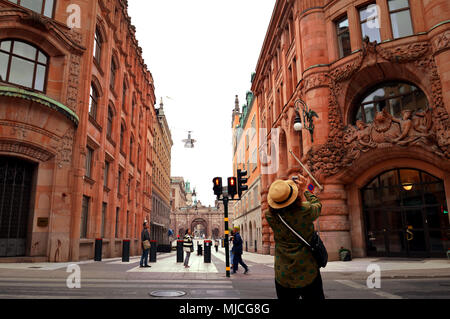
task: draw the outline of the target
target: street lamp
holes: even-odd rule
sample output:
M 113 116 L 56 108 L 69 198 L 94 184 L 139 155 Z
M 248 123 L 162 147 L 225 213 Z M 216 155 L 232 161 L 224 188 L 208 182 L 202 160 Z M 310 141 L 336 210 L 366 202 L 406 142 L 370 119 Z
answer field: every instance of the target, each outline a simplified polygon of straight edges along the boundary
M 294 121 L 294 130 L 298 132 L 302 130 L 303 129 L 305 129 L 309 131 L 311 135 L 311 141 L 314 142 L 313 137 L 315 127 L 314 124 L 314 117 L 319 118 L 318 114 L 315 111 L 311 110 L 303 100 L 300 99 L 295 102 L 297 116 Z M 302 110 L 303 120 L 303 125 L 300 118 L 300 106 Z

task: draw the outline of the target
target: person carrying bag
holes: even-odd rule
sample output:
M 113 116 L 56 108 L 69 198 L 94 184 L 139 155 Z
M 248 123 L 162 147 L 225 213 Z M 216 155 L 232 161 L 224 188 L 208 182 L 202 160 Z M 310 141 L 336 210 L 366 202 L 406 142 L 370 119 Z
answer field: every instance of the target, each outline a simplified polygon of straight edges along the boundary
M 321 300 L 325 299 L 322 280 L 320 273 L 320 267 L 326 266 L 327 258 L 326 250 L 319 236 L 314 230 L 314 221 L 318 219 L 321 211 L 322 205 L 317 197 L 308 191 L 303 192 L 306 201 L 302 201 L 302 191 L 306 185 L 306 179 L 300 175 L 298 180 L 278 180 L 272 183 L 269 189 L 268 198 L 269 210 L 266 214 L 266 219 L 273 230 L 276 244 L 275 257 L 275 282 L 278 299 L 317 299 Z

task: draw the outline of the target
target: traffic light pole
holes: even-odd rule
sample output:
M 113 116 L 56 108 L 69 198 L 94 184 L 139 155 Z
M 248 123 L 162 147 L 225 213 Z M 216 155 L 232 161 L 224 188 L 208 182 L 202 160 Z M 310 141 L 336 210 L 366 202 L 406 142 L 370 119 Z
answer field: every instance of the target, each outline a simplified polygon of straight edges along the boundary
M 225 251 L 226 269 L 226 277 L 230 278 L 230 273 L 231 269 L 230 264 L 229 241 L 229 221 L 228 208 L 228 204 L 229 200 L 227 195 L 223 197 L 224 208 L 224 212 L 225 232 L 225 244 L 224 242 L 225 247 Z

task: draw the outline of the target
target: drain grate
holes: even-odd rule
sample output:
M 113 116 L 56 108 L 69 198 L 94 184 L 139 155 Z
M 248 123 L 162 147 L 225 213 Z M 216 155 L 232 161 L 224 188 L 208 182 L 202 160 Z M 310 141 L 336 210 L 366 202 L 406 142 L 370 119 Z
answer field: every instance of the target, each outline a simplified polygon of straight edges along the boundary
M 157 291 L 149 292 L 150 296 L 157 297 L 181 297 L 187 294 L 185 293 L 187 292 L 179 291 L 163 291 L 161 290 Z

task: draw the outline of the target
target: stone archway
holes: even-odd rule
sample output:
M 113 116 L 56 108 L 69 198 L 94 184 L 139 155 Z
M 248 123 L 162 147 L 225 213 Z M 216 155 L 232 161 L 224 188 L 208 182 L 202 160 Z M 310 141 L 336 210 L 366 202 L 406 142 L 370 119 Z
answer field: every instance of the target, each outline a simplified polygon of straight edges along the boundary
M 202 218 L 195 218 L 191 223 L 191 230 L 194 237 L 201 237 L 204 235 L 205 238 L 208 238 L 208 223 Z

